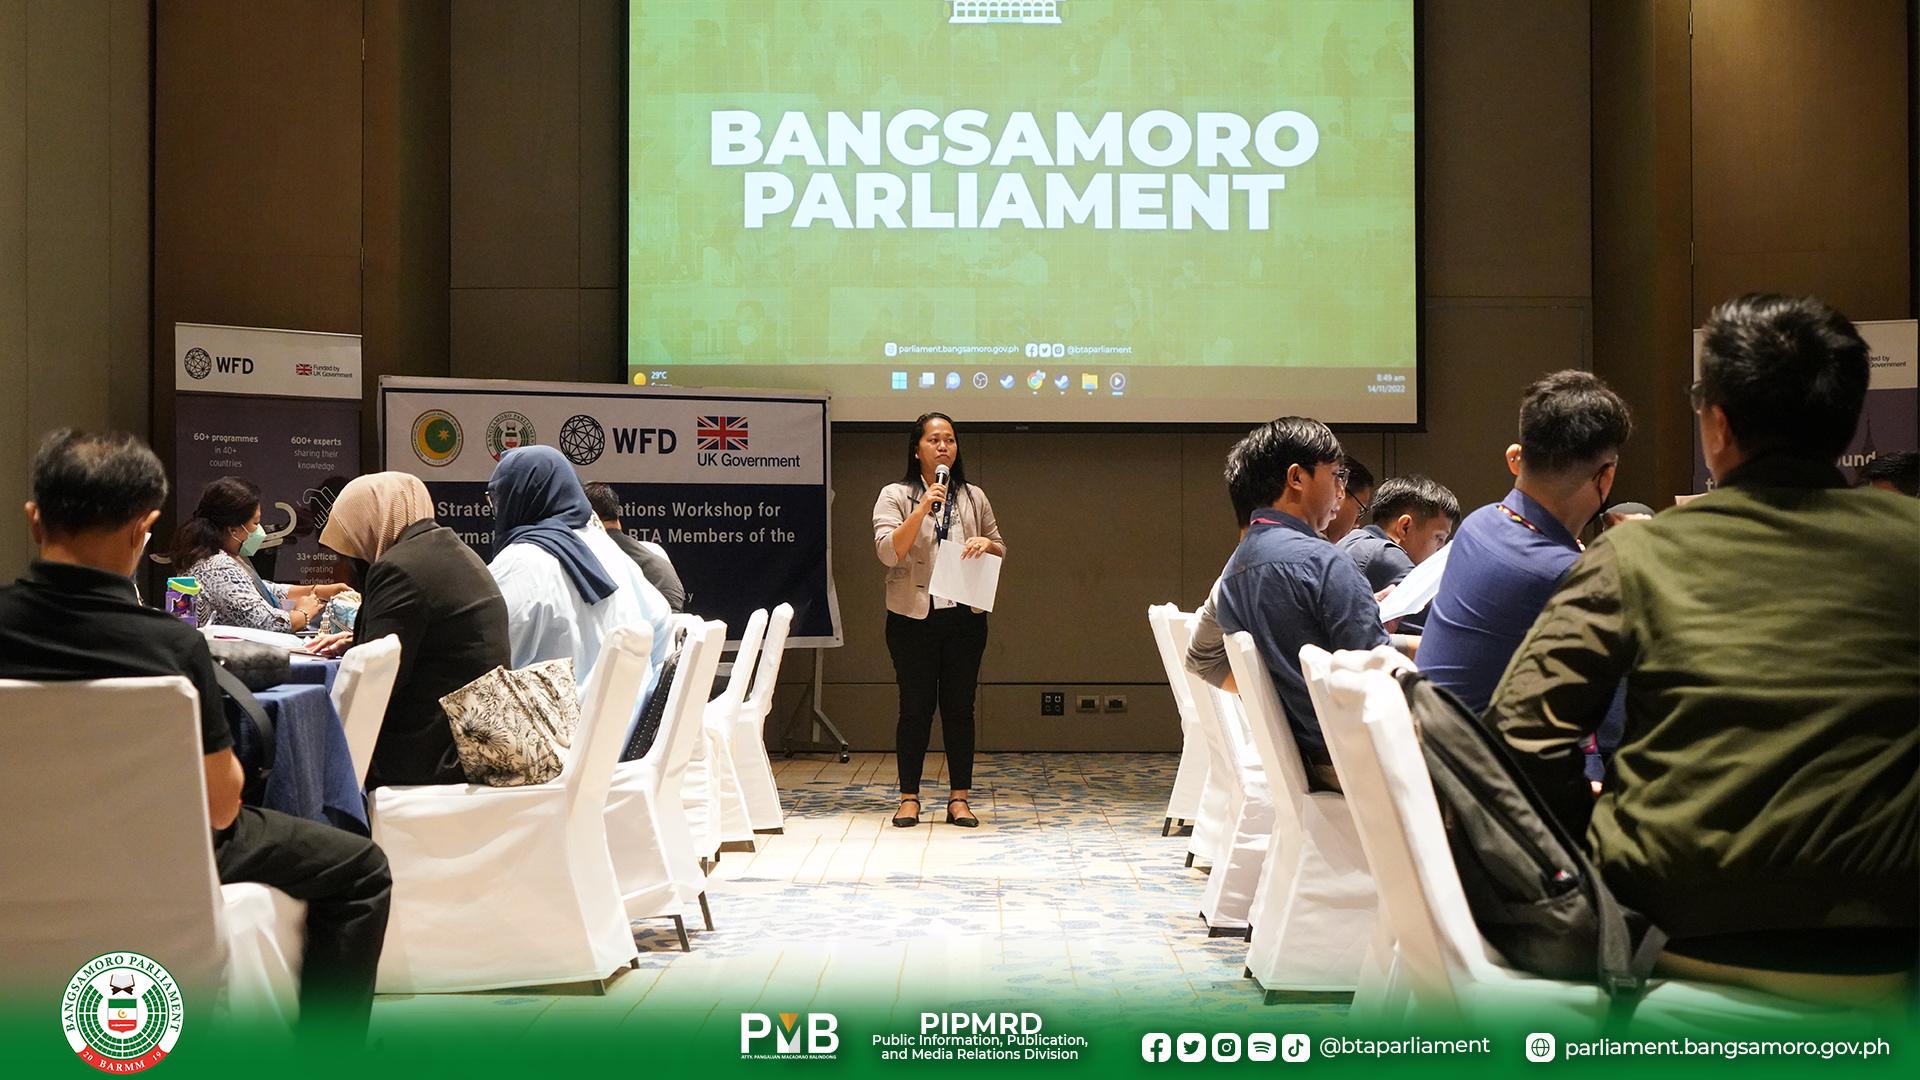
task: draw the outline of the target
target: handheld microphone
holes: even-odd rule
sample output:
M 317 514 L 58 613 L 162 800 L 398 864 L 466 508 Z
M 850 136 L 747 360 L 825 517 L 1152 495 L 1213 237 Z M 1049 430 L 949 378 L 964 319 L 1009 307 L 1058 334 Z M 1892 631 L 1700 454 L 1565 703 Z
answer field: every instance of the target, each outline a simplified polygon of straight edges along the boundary
M 933 511 L 942 516 L 939 525 L 939 536 L 945 541 L 948 528 L 952 528 L 952 514 L 955 510 L 949 497 L 946 503 L 933 503 Z M 944 484 L 953 473 L 944 465 L 934 465 L 933 470 L 933 483 Z

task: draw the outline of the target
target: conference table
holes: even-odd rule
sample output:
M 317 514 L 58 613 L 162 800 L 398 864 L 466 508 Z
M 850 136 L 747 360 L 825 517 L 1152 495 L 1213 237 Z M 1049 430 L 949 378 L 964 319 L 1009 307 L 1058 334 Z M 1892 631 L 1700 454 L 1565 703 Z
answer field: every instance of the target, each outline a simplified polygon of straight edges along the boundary
M 261 802 L 265 808 L 336 826 L 365 836 L 371 831 L 341 720 L 329 696 L 340 662 L 294 656 L 289 681 L 254 694 L 275 727 L 274 764 Z M 248 717 L 240 716 L 234 726 L 236 755 L 249 770 L 261 760 L 264 748 L 260 731 Z

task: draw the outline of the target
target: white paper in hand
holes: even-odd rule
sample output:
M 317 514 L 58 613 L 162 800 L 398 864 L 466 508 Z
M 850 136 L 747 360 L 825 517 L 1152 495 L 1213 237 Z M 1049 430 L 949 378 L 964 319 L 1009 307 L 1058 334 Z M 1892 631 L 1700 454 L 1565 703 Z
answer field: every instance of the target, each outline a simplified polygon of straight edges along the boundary
M 971 559 L 962 559 L 963 544 L 947 539 L 939 544 L 929 587 L 931 595 L 985 611 L 993 609 L 1002 559 L 988 552 Z
M 1437 593 L 1448 557 L 1453 547 L 1449 544 L 1417 566 L 1402 579 L 1380 604 L 1380 617 L 1383 624 L 1416 612 L 1427 606 Z

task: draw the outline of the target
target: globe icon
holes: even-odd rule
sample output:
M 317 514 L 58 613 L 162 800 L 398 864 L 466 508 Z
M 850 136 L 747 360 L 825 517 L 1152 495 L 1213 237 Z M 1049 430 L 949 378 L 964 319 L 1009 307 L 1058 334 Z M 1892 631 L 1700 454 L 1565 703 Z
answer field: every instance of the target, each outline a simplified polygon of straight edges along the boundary
M 190 377 L 199 380 L 207 378 L 211 371 L 212 365 L 210 355 L 202 348 L 196 347 L 189 350 L 184 359 L 185 368 Z
M 601 424 L 593 417 L 583 414 L 576 414 L 565 421 L 561 427 L 558 439 L 559 448 L 568 459 L 577 465 L 585 466 L 593 463 L 604 453 L 606 442 L 605 432 Z

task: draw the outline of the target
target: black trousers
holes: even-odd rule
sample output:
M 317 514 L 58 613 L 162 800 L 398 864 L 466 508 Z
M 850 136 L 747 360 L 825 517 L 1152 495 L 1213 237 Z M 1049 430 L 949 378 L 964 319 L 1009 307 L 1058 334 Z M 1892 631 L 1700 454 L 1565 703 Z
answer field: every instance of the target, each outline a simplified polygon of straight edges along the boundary
M 389 913 L 391 879 L 386 856 L 370 839 L 327 825 L 274 811 L 244 805 L 233 825 L 214 834 L 216 864 L 222 883 L 254 882 L 270 886 L 307 903 L 307 923 L 300 992 L 302 1037 L 331 1033 L 364 1035 Z
M 936 706 L 940 712 L 951 790 L 971 789 L 975 737 L 974 715 L 977 679 L 987 637 L 987 616 L 963 606 L 933 609 L 925 620 L 887 613 L 886 638 L 895 669 L 899 695 L 899 712 L 896 737 L 900 790 L 903 794 L 918 794 Z

